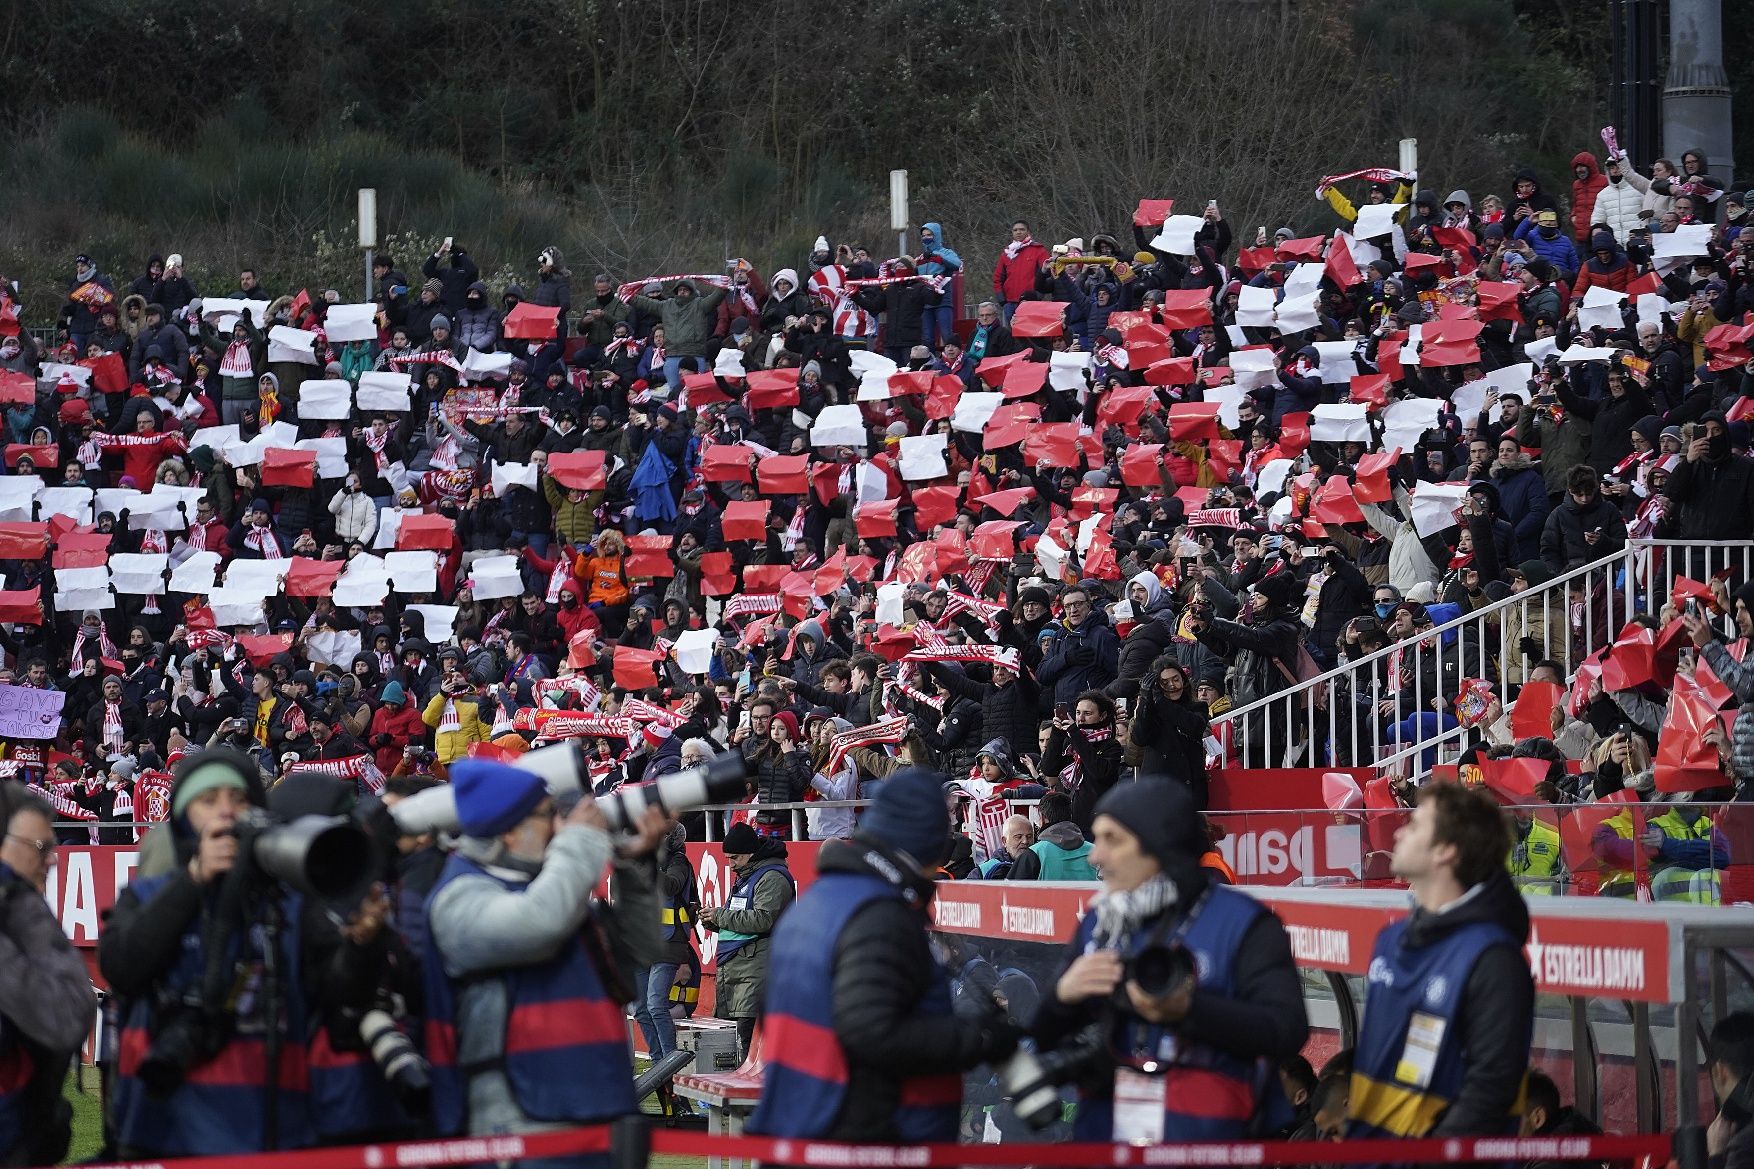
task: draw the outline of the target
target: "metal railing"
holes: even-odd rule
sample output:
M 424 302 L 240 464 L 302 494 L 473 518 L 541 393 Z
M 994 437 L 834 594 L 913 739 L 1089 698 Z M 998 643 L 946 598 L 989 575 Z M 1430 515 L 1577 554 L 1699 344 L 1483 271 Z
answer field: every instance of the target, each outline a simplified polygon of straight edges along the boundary
M 1230 735 L 1225 764 L 1250 768 L 1278 767 L 1369 766 L 1391 775 L 1424 773 L 1467 733 L 1454 719 L 1451 705 L 1463 679 L 1483 679 L 1503 702 L 1510 687 L 1525 682 L 1540 660 L 1555 660 L 1568 680 L 1587 656 L 1610 644 L 1627 621 L 1638 613 L 1658 614 L 1672 594 L 1674 579 L 1682 574 L 1702 582 L 1725 569 L 1736 582 L 1754 575 L 1754 543 L 1721 541 L 1633 541 L 1619 551 L 1566 572 L 1541 585 L 1462 614 L 1411 639 L 1396 643 L 1213 718 L 1215 733 Z

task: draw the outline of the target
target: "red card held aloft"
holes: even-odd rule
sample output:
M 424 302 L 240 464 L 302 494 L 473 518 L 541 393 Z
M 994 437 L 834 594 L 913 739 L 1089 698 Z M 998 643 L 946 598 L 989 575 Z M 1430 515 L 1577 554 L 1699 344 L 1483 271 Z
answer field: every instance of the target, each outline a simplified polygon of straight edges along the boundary
M 1511 729 L 1514 737 L 1519 740 L 1535 738 L 1552 738 L 1553 732 L 1551 720 L 1553 712 L 1563 698 L 1564 690 L 1559 684 L 1550 682 L 1528 682 L 1522 686 L 1511 709 Z
M 746 540 L 764 540 L 766 535 L 766 525 L 771 503 L 766 500 L 752 501 L 739 501 L 727 503 L 721 516 L 722 535 L 727 541 Z
M 571 489 L 589 491 L 605 489 L 607 479 L 606 464 L 607 454 L 603 451 L 582 450 L 573 452 L 555 452 L 549 455 L 545 464 L 545 472 L 563 486 Z
M 1023 301 L 1017 305 L 1010 324 L 1011 331 L 1014 337 L 1023 338 L 1056 337 L 1064 333 L 1065 303 L 1051 301 Z

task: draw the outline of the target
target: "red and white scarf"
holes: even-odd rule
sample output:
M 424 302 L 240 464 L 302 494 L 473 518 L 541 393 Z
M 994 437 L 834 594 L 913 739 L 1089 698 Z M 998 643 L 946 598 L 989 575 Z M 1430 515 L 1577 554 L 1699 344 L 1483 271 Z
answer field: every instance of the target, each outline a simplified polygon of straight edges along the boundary
M 461 731 L 460 715 L 455 699 L 446 696 L 438 728 L 439 733 L 455 733 Z
M 845 337 L 866 337 L 875 332 L 876 319 L 864 310 L 847 294 L 845 267 L 838 265 L 829 265 L 812 274 L 806 282 L 811 294 L 833 313 L 833 328 L 836 334 Z
M 636 295 L 640 295 L 647 285 L 656 283 L 661 286 L 680 282 L 685 280 L 729 289 L 731 283 L 728 277 L 714 274 L 681 274 L 679 275 L 655 276 L 624 283 L 617 288 L 616 293 L 617 298 L 625 302 L 629 301 Z
M 1408 177 L 1405 173 L 1389 168 L 1367 168 L 1351 172 L 1326 176 L 1321 179 L 1318 191 L 1342 182 L 1352 180 L 1362 180 L 1374 183 L 1391 183 L 1408 181 Z
M 107 748 L 119 748 L 124 737 L 120 703 L 105 700 L 102 724 L 102 741 Z
M 837 734 L 830 739 L 830 749 L 823 770 L 823 774 L 832 775 L 839 771 L 848 752 L 854 748 L 882 744 L 891 745 L 901 743 L 908 734 L 909 725 L 906 717 L 895 717 Z
M 220 373 L 224 376 L 240 378 L 254 378 L 254 370 L 248 341 L 234 341 L 229 344 L 220 364 Z
M 371 755 L 363 753 L 342 758 L 301 761 L 293 764 L 288 768 L 288 774 L 301 773 L 323 774 L 356 781 L 363 781 L 370 792 L 374 794 L 381 792 L 386 778 L 377 766 Z
M 381 473 L 388 467 L 388 459 L 384 452 L 390 437 L 390 432 L 387 428 L 380 434 L 373 428 L 366 428 L 361 435 L 361 442 L 372 452 L 376 469 Z
M 1022 241 L 1014 240 L 1007 244 L 1004 250 L 1007 259 L 1015 259 L 1023 249 L 1037 246 L 1032 235 L 1027 235 Z
M 1076 751 L 1068 744 L 1069 761 L 1060 772 L 1061 787 L 1068 792 L 1074 791 L 1081 785 L 1083 777 L 1082 765 Z M 1075 727 L 1068 731 L 1068 736 L 1080 733 L 1085 741 L 1092 744 L 1105 742 L 1113 738 L 1113 727 Z
M 946 617 L 953 617 L 965 612 L 972 613 L 984 623 L 990 632 L 996 635 L 998 628 L 997 615 L 1005 610 L 1003 605 L 953 591 L 948 593 L 945 611 Z
M 1020 666 L 1019 653 L 1014 647 L 994 645 L 957 645 L 941 644 L 926 648 L 915 649 L 903 658 L 903 662 L 966 662 L 1002 666 L 1017 672 Z
M 101 624 L 99 624 L 95 635 L 98 640 L 100 657 L 113 659 L 119 657 L 116 647 Z M 71 654 L 71 662 L 76 668 L 82 661 L 81 653 L 82 647 L 88 637 L 86 626 L 82 623 L 76 635 Z
M 779 613 L 783 608 L 783 598 L 778 594 L 741 594 L 730 599 L 724 606 L 724 619 L 729 620 L 746 615 L 762 615 Z
M 245 534 L 244 542 L 246 546 L 258 552 L 264 560 L 276 560 L 284 558 L 278 539 L 270 526 L 252 526 Z

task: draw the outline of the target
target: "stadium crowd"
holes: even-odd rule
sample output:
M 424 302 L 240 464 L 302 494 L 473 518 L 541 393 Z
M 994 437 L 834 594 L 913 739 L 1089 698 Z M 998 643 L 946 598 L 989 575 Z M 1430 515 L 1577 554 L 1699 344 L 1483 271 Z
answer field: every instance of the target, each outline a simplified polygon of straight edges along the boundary
M 1725 190 L 1697 150 L 1640 174 L 1603 133 L 1608 157 L 1577 156 L 1565 206 L 1523 170 L 1503 197 L 1437 190 L 1392 169 L 1324 176 L 1316 191 L 1342 229 L 1237 233 L 1214 202 L 1196 216 L 1144 198 L 1126 232 L 1043 243 L 1016 221 L 985 286 L 932 221 L 908 257 L 821 238 L 796 267 L 576 280 L 559 248 L 543 251 L 532 283 L 491 290 L 457 238 L 422 257 L 377 257 L 369 303 L 330 289 L 196 288 L 173 252 L 130 280 L 79 254 L 63 302 L 27 305 L 0 279 L 0 401 L 8 434 L 0 493 L 0 698 L 50 732 L 6 743 L 4 887 L 44 886 L 56 843 L 141 844 L 139 869 L 106 922 L 98 962 L 114 993 L 106 1139 L 116 1155 L 171 1156 L 401 1135 L 531 1133 L 633 1112 L 624 1003 L 659 1057 L 700 990 L 697 924 L 716 935 L 715 1005 L 747 1049 L 769 1028 L 761 1132 L 858 1140 L 953 1139 L 964 1119 L 961 1072 L 999 1067 L 983 1122 L 1010 1126 L 1038 1079 L 1049 1124 L 1076 1080 L 1074 1136 L 1151 1141 L 1257 1133 L 1264 1117 L 1296 1137 L 1588 1131 L 1528 1069 L 1533 1007 L 1525 901 L 1561 877 L 1559 836 L 1544 818 L 1420 774 L 1354 794 L 1408 810 L 1385 857 L 1417 906 L 1378 937 L 1360 1042 L 1318 1077 L 1299 1055 L 1309 1031 L 1285 927 L 1231 881 L 1202 818 L 1211 766 L 1262 763 L 1260 701 L 1350 661 L 1313 696 L 1371 734 L 1322 734 L 1297 745 L 1306 764 L 1370 764 L 1358 744 L 1460 726 L 1460 754 L 1506 803 L 1620 803 L 1594 829 L 1595 892 L 1716 902 L 1729 845 L 1698 803 L 1743 795 L 1754 782 L 1754 580 L 1668 559 L 1670 601 L 1616 629 L 1585 618 L 1634 582 L 1590 566 L 1636 539 L 1742 540 L 1754 531 L 1754 333 L 1747 193 Z M 1102 879 L 1051 983 L 989 969 L 926 926 L 934 879 Z M 554 740 L 580 740 L 599 797 L 737 752 L 748 789 L 724 840 L 729 895 L 703 908 L 683 843 L 701 824 L 558 795 L 513 759 Z M 92 1004 L 72 992 L 35 1015 L 0 997 L 0 1154 L 61 1155 L 22 1128 L 34 1041 L 64 1060 Z M 377 836 L 380 884 L 342 891 L 286 876 L 268 825 L 358 806 Z M 76 959 L 32 897 L 12 900 L 54 985 L 85 990 Z M 1711 1074 L 1725 1098 L 1747 1093 L 1750 1021 L 1731 1015 Z M 1567 577 L 1562 605 L 1501 608 L 1497 639 L 1438 627 Z M 452 778 L 454 848 L 395 816 Z M 824 848 L 808 889 L 787 868 L 795 802 Z M 1191 1052 L 1198 1081 L 1164 1088 L 1163 1045 Z M 1711 1150 L 1739 1164 L 1747 1137 L 1714 1127 Z M 1005 815 L 1005 796 L 1040 799 L 1035 819 Z M 1026 1034 L 1060 1071 L 1015 1056 Z
M 1062 791 L 1083 834 L 1096 802 L 1130 766 L 1171 776 L 1205 802 L 1208 765 L 1261 762 L 1210 721 L 1347 660 L 1395 646 L 1370 690 L 1336 681 L 1326 697 L 1377 730 L 1473 716 L 1472 753 L 1550 756 L 1543 799 L 1653 791 L 1674 663 L 1591 678 L 1553 712 L 1547 736 L 1511 736 L 1509 710 L 1524 684 L 1578 682 L 1560 663 L 1596 651 L 1571 615 L 1508 630 L 1516 654 L 1422 652 L 1432 627 L 1590 563 L 1636 538 L 1738 539 L 1754 531 L 1748 194 L 1725 190 L 1694 151 L 1640 174 L 1623 155 L 1580 153 L 1560 196 L 1522 170 L 1503 196 L 1437 191 L 1393 170 L 1324 177 L 1316 192 L 1346 225 L 1327 237 L 1261 228 L 1241 239 L 1215 203 L 1195 217 L 1144 199 L 1127 231 L 1042 243 L 1018 220 L 990 276 L 968 270 L 942 224 L 922 227 L 916 255 L 888 258 L 822 237 L 794 268 L 580 280 L 550 247 L 529 283 L 490 290 L 462 242 L 447 238 L 428 257 L 376 257 L 373 301 L 350 305 L 337 289 L 195 288 L 179 254 L 152 255 L 136 277 L 106 273 L 127 258 L 78 256 L 60 304 L 22 304 L 0 292 L 0 386 L 7 432 L 0 684 L 64 691 L 59 737 L 11 744 L 8 768 L 53 800 L 67 840 L 132 841 L 130 823 L 164 818 L 170 766 L 186 752 L 223 744 L 251 752 L 268 779 L 314 767 L 376 791 L 389 776 L 438 776 L 469 752 L 519 753 L 536 740 L 585 737 L 600 789 L 676 770 L 689 750 L 739 749 L 755 766 L 749 793 L 758 832 L 789 836 L 791 817 L 761 804 L 854 799 L 898 764 L 929 765 L 954 776 L 964 796 Z M 1711 730 L 1685 786 L 1719 796 L 1754 780 L 1754 710 Z M 1728 700 L 1754 698 L 1754 673 L 1701 623 L 1700 650 Z M 1746 634 L 1753 581 L 1701 581 L 1699 599 Z M 815 836 L 850 832 L 852 811 L 826 806 L 808 817 Z M 1680 612 L 1639 616 L 1662 641 L 1683 640 Z M 1345 743 L 1320 741 L 1305 762 L 1359 762 Z M 978 302 L 972 320 L 954 321 L 956 289 Z

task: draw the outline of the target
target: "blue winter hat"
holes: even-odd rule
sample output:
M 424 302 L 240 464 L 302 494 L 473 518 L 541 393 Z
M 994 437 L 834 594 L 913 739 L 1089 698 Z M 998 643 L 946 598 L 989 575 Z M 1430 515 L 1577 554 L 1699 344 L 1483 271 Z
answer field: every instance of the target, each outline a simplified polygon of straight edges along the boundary
M 523 821 L 548 795 L 545 785 L 540 777 L 528 771 L 490 760 L 466 758 L 453 765 L 450 771 L 461 828 L 466 836 L 490 839 L 509 831 Z
M 860 833 L 906 853 L 928 870 L 935 869 L 947 858 L 950 846 L 950 822 L 943 789 L 948 778 L 941 773 L 917 767 L 899 769 L 882 782 L 872 805 L 859 819 L 858 829 Z
M 397 707 L 401 706 L 405 698 L 405 691 L 398 681 L 390 681 L 382 688 L 380 696 L 384 706 Z

